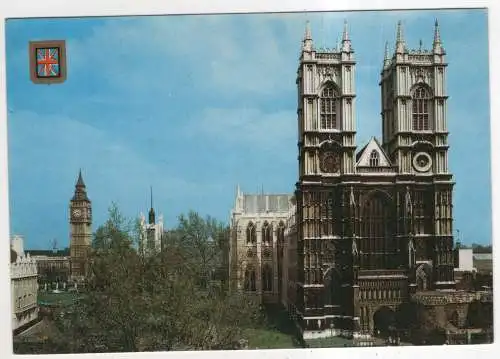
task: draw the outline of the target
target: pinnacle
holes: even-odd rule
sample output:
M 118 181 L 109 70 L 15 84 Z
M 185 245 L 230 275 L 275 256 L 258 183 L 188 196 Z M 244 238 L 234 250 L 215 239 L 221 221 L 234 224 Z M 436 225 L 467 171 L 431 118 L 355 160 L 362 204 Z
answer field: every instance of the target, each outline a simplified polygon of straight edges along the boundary
M 342 37 L 342 41 L 349 41 L 348 29 L 348 25 L 347 20 L 344 20 L 344 28 Z
M 80 168 L 79 173 L 78 179 L 76 185 L 78 187 L 85 187 L 85 183 L 84 183 L 81 171 L 81 170 Z

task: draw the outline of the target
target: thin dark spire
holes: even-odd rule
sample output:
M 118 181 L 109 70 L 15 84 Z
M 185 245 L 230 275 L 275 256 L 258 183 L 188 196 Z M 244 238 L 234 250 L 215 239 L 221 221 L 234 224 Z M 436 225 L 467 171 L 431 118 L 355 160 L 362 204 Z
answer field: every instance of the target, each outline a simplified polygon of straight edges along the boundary
M 150 186 L 150 208 L 153 208 L 153 195 L 152 186 Z
M 150 205 L 151 205 L 148 216 L 149 222 L 149 224 L 154 224 L 155 222 L 155 212 L 153 206 L 153 195 L 152 186 L 150 186 Z

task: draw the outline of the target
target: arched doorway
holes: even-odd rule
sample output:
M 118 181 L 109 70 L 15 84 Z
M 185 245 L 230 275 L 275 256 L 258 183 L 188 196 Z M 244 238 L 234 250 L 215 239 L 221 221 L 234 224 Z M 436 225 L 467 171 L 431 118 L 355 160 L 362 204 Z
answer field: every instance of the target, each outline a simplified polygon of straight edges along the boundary
M 390 332 L 395 330 L 396 326 L 396 319 L 395 312 L 390 308 L 386 306 L 382 306 L 375 312 L 373 316 L 374 326 L 374 330 L 376 334 L 380 333 L 383 336 L 387 336 Z

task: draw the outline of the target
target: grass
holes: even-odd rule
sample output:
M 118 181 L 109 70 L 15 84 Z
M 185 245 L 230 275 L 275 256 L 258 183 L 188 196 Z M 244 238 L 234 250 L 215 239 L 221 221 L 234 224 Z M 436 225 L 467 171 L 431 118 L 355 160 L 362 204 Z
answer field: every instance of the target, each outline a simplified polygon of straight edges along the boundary
M 310 348 L 324 348 L 347 347 L 353 347 L 354 345 L 353 340 L 340 337 L 332 337 L 328 338 L 323 338 L 313 339 L 307 340 L 307 346 Z
M 243 337 L 248 340 L 248 349 L 281 349 L 296 348 L 301 347 L 298 343 L 294 337 L 288 334 L 282 333 L 274 329 L 245 329 L 243 332 Z
M 79 293 L 71 292 L 67 292 L 55 293 L 40 291 L 37 298 L 39 304 L 58 305 L 66 306 L 72 304 L 77 297 Z
M 303 347 L 297 337 L 294 323 L 290 319 L 286 310 L 280 306 L 276 305 L 268 305 L 265 309 L 266 324 L 258 328 L 249 328 L 243 330 L 243 337 L 248 340 L 248 349 L 278 349 L 299 348 Z

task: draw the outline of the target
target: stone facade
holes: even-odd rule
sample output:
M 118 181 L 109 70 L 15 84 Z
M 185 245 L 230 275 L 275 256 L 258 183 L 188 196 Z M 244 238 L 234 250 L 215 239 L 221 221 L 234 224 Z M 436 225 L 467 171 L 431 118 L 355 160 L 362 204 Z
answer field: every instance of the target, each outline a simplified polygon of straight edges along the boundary
M 69 208 L 70 236 L 70 243 L 71 277 L 72 281 L 82 281 L 87 273 L 88 267 L 88 255 L 91 248 L 92 238 L 92 206 L 87 194 L 86 187 L 80 170 L 73 197 L 70 202 Z
M 294 195 L 283 195 L 288 205 L 279 210 L 267 208 L 273 195 L 243 195 L 238 188 L 235 206 L 231 214 L 230 276 L 233 288 L 253 292 L 265 301 L 281 302 L 289 311 L 304 339 L 341 335 L 358 337 L 392 329 L 396 316 L 401 319 L 421 304 L 442 324 L 456 323 L 456 329 L 463 325 L 469 306 L 479 301 L 463 291 L 457 291 L 454 275 L 455 254 L 453 248 L 453 177 L 448 168 L 448 137 L 446 103 L 446 61 L 438 24 L 436 20 L 432 48 L 409 50 L 404 39 L 402 25 L 398 23 L 394 53 L 390 56 L 387 44 L 380 77 L 382 140 L 372 137 L 365 146 L 357 151 L 355 119 L 355 74 L 356 62 L 346 22 L 341 45 L 334 49 L 318 49 L 314 47 L 311 31 L 307 24 L 297 73 L 299 176 Z M 264 270 L 268 265 L 272 274 L 272 287 L 268 283 Z
M 10 267 L 11 289 L 12 317 L 12 330 L 14 331 L 35 321 L 38 317 L 37 293 L 38 289 L 37 277 L 38 277 L 36 261 L 29 254 L 25 255 L 22 245 L 20 247 L 18 241 L 11 246 L 11 260 Z
M 432 50 L 407 50 L 402 27 L 398 24 L 395 48 L 391 57 L 387 47 L 380 78 L 382 114 L 382 141 L 373 138 L 357 152 L 355 119 L 356 101 L 355 75 L 356 61 L 346 22 L 340 47 L 332 50 L 315 49 L 309 25 L 307 26 L 297 73 L 299 135 L 299 178 L 295 193 L 297 204 L 296 222 L 297 270 L 293 286 L 295 299 L 292 305 L 305 338 L 363 331 L 372 332 L 374 319 L 382 311 L 393 310 L 401 304 L 410 301 L 412 293 L 429 290 L 453 290 L 455 284 L 453 276 L 452 191 L 454 183 L 448 167 L 448 135 L 445 106 L 447 100 L 445 79 L 446 63 L 437 22 L 435 26 Z
M 141 213 L 139 218 L 140 222 L 140 230 L 141 228 L 139 250 L 144 256 L 150 256 L 160 252 L 162 248 L 164 232 L 163 215 L 158 216 L 160 217 L 156 221 L 156 215 L 153 206 L 153 202 L 152 189 L 151 191 L 151 207 L 148 214 L 148 221 L 146 222 L 145 216 Z
M 277 194 L 243 194 L 238 187 L 234 208 L 231 213 L 230 230 L 229 267 L 230 289 L 235 290 L 242 290 L 256 295 L 262 303 L 272 303 L 285 302 L 283 295 L 284 284 L 283 277 L 285 269 L 284 258 L 284 250 L 286 222 L 289 215 L 292 196 L 288 194 L 281 195 Z
M 69 254 L 64 251 L 36 250 L 27 250 L 31 257 L 36 261 L 39 279 L 39 283 L 43 284 L 47 283 L 56 282 L 62 283 L 65 282 L 69 282 L 70 278 L 71 262 Z

